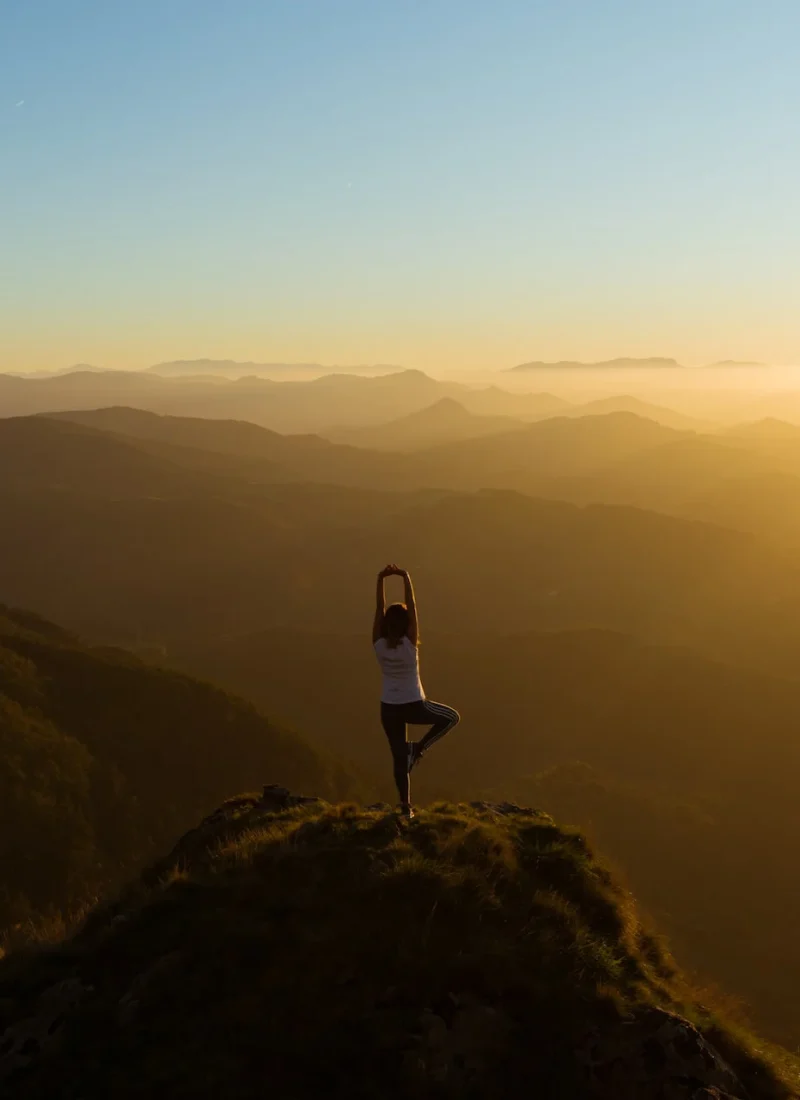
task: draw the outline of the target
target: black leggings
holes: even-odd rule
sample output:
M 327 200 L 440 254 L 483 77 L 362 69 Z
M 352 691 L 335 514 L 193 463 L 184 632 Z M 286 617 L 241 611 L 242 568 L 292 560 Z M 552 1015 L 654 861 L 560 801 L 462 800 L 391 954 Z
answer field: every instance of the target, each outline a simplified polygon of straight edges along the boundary
M 429 729 L 417 744 L 416 751 L 417 759 L 454 727 L 460 720 L 459 713 L 449 706 L 426 699 L 402 704 L 381 703 L 381 721 L 392 751 L 394 776 L 401 802 L 409 802 L 409 786 L 407 736 L 407 725 L 430 725 Z

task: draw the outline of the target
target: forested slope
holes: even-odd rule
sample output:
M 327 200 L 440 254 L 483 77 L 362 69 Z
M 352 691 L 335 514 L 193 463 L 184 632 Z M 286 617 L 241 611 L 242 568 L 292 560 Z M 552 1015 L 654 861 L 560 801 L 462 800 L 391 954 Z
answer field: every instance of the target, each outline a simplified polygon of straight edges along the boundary
M 110 886 L 176 838 L 192 821 L 215 806 L 230 790 L 280 780 L 327 791 L 331 797 L 353 796 L 363 790 L 353 773 L 295 735 L 272 724 L 250 704 L 219 689 L 177 673 L 146 665 L 124 651 L 92 647 L 33 615 L 0 607 L 0 867 L 0 928 L 56 910 L 66 911 Z

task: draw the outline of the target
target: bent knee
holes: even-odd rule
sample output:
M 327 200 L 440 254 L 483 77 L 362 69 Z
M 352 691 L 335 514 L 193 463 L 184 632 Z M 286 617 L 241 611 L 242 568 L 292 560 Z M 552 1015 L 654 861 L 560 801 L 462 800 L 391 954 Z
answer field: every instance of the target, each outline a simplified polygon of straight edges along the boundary
M 447 719 L 449 727 L 452 728 L 456 726 L 460 722 L 461 718 L 460 714 L 453 708 L 448 708 L 449 713 Z

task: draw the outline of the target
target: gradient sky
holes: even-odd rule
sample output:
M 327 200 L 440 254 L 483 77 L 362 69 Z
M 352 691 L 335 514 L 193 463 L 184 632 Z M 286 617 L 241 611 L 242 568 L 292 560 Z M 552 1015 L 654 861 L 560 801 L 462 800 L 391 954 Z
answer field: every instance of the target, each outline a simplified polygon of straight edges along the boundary
M 730 357 L 800 363 L 800 4 L 795 0 L 233 0 L 2 0 L 0 15 L 0 369 L 52 368 L 78 361 L 124 367 L 200 356 L 338 363 L 397 363 L 429 369 L 502 367 L 533 358 L 591 358 L 656 354 L 697 362 Z

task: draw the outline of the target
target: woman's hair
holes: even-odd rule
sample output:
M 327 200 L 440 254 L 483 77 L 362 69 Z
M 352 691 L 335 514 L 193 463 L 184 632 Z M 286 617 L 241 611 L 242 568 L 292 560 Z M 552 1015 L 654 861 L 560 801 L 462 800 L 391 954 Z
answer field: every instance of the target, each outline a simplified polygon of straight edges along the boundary
M 385 611 L 381 628 L 381 636 L 385 638 L 389 647 L 395 648 L 407 633 L 409 628 L 409 614 L 406 605 L 402 603 L 392 603 Z

